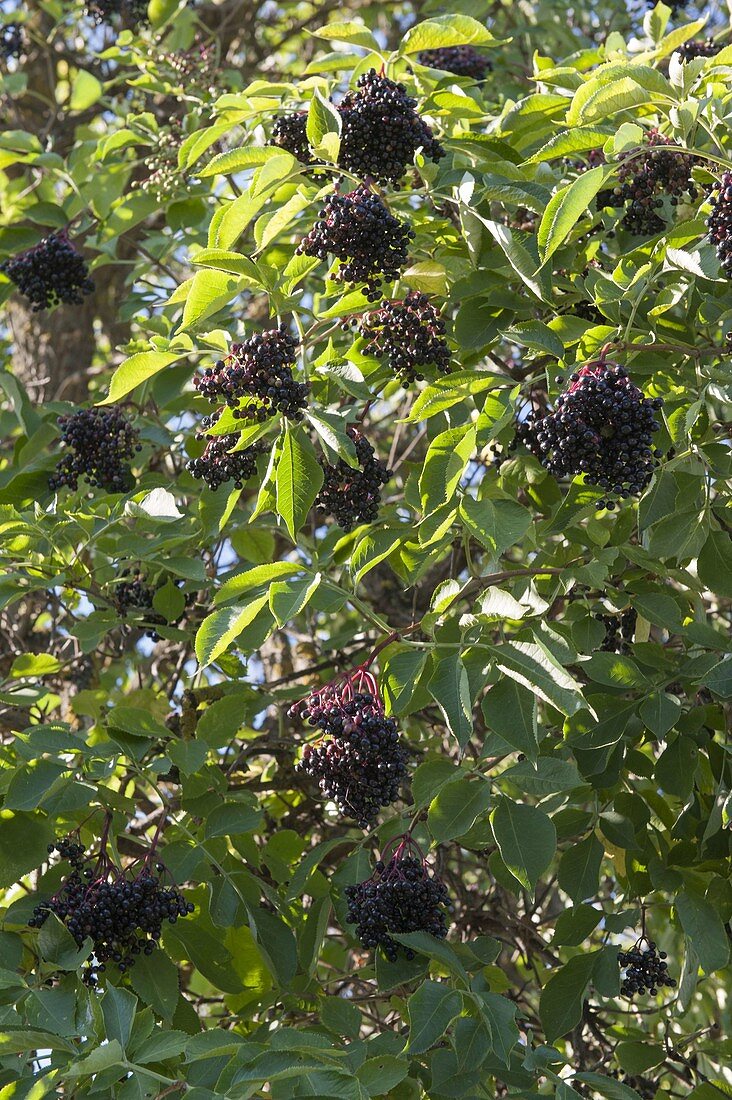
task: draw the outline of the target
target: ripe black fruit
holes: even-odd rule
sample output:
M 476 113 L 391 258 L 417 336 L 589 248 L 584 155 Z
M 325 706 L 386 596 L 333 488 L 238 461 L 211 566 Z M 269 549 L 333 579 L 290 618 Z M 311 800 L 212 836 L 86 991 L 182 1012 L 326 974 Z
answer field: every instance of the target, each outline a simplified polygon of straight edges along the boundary
M 425 294 L 412 292 L 403 300 L 386 301 L 379 309 L 363 315 L 359 323 L 359 332 L 368 342 L 364 350 L 368 354 L 387 358 L 391 369 L 406 387 L 416 380 L 423 380 L 425 368 L 432 366 L 442 373 L 449 373 L 451 365 L 451 355 L 445 336 L 445 324 Z
M 492 70 L 492 65 L 490 61 L 471 46 L 467 45 L 437 48 L 420 52 L 417 58 L 420 64 L 452 73 L 459 76 L 471 77 L 476 80 L 483 80 L 487 72 Z
M 389 480 L 391 473 L 381 461 L 376 458 L 374 449 L 362 433 L 351 427 L 347 432 L 354 443 L 359 466 L 355 469 L 340 458 L 335 466 L 330 466 L 321 456 L 320 460 L 324 473 L 324 480 L 314 502 L 317 509 L 333 518 L 346 531 L 350 531 L 355 524 L 374 522 L 378 517 L 378 511 L 381 499 L 381 487 Z
M 241 489 L 244 483 L 256 474 L 256 460 L 263 448 L 257 444 L 240 451 L 232 451 L 240 437 L 235 433 L 209 437 L 204 451 L 200 457 L 188 461 L 186 468 L 194 477 L 205 481 L 209 488 L 215 491 L 222 484 L 233 480 L 235 489 Z
M 33 312 L 41 311 L 62 302 L 66 304 L 81 304 L 84 296 L 94 291 L 94 283 L 89 277 L 89 269 L 84 259 L 69 239 L 68 232 L 64 229 L 50 234 L 33 247 L 3 262 L 0 269 L 32 303 Z
M 694 40 L 685 42 L 675 51 L 679 56 L 682 61 L 687 62 L 699 57 L 711 57 L 719 53 L 722 47 L 720 43 L 717 43 L 711 36 L 704 40 Z
M 513 449 L 518 441 L 522 442 L 555 477 L 584 475 L 587 483 L 601 488 L 608 499 L 607 506 L 614 509 L 614 498 L 640 495 L 649 482 L 661 454 L 651 448 L 653 434 L 660 426 L 654 415 L 664 402 L 660 398 L 648 399 L 629 379 L 624 367 L 599 361 L 586 365 L 571 375 L 569 387 L 557 398 L 555 411 L 540 418 L 531 413 L 517 424 Z M 606 506 L 603 500 L 597 507 Z
M 647 151 L 641 156 L 632 156 L 628 153 L 621 154 L 621 162 L 618 172 L 618 183 L 612 193 L 613 198 L 606 201 L 608 205 L 627 207 L 623 219 L 623 225 L 634 235 L 654 235 L 664 230 L 666 222 L 659 216 L 658 211 L 663 205 L 663 194 L 670 196 L 672 206 L 677 205 L 685 192 L 691 202 L 698 198 L 698 190 L 691 178 L 691 172 L 695 162 L 694 157 L 674 149 L 664 149 L 675 142 L 653 129 L 646 136 Z
M 358 668 L 346 676 L 327 685 L 291 707 L 288 715 L 321 729 L 323 735 L 317 742 L 305 745 L 297 772 L 317 781 L 324 796 L 335 801 L 341 813 L 355 819 L 362 828 L 368 828 L 375 820 L 380 809 L 396 800 L 406 771 L 406 752 L 401 745 L 395 720 L 385 716 L 377 684 L 372 674 L 364 668 Z
M 49 489 L 56 491 L 65 485 L 76 491 L 79 477 L 83 477 L 91 486 L 115 493 L 128 491 L 134 483 L 129 463 L 135 453 L 141 450 L 138 431 L 117 406 L 103 408 L 80 409 L 75 413 L 59 417 L 58 424 L 61 431 L 61 442 L 67 449 L 57 464 L 55 474 L 49 478 Z
M 105 23 L 113 23 L 118 16 L 124 20 L 134 26 L 148 23 L 148 0 L 88 0 L 86 7 L 87 14 L 91 16 L 98 25 Z
M 338 282 L 362 283 L 365 296 L 372 302 L 382 298 L 381 281 L 392 282 L 397 279 L 406 262 L 409 242 L 415 235 L 406 224 L 392 215 L 378 196 L 367 185 L 362 185 L 345 195 L 335 193 L 329 197 L 320 212 L 319 219 L 298 246 L 298 253 L 325 259 L 332 253 L 341 263 L 334 277 Z
M 6 23 L 0 29 L 0 58 L 7 61 L 12 58 L 17 59 L 23 52 L 25 45 L 25 37 L 22 25 L 14 23 Z
M 228 358 L 219 361 L 194 379 L 194 384 L 213 404 L 222 398 L 233 411 L 235 418 L 262 422 L 280 413 L 293 420 L 298 420 L 307 404 L 308 384 L 294 381 L 292 373 L 297 343 L 283 325 L 279 328 L 255 334 L 241 344 L 232 344 Z M 208 417 L 203 427 L 210 427 L 218 417 Z
M 709 240 L 715 245 L 717 256 L 726 275 L 732 279 L 732 172 L 724 172 L 712 200 L 713 210 L 707 221 Z
M 338 107 L 342 122 L 341 142 L 338 163 L 340 167 L 364 179 L 369 178 L 382 183 L 398 183 L 413 160 L 415 152 L 420 148 L 425 157 L 435 162 L 444 157 L 445 151 L 428 126 L 415 111 L 417 101 L 408 95 L 404 86 L 391 80 L 373 69 L 359 77 L 356 91 L 349 92 Z
M 450 905 L 447 889 L 438 876 L 429 870 L 420 850 L 410 836 L 406 835 L 391 842 L 391 847 L 396 847 L 390 859 L 379 860 L 372 876 L 363 882 L 344 888 L 348 904 L 347 922 L 356 924 L 356 934 L 364 948 L 380 948 L 390 961 L 395 962 L 401 949 L 409 960 L 414 957 L 414 952 L 401 946 L 391 937 L 395 933 L 424 931 L 439 939 L 445 938 L 447 931 L 447 911 Z
M 625 971 L 621 985 L 621 994 L 631 999 L 638 995 L 643 995 L 647 992 L 655 996 L 659 988 L 664 986 L 673 987 L 677 986 L 677 981 L 669 977 L 665 952 L 657 952 L 655 943 L 643 936 L 626 952 L 618 951 L 618 962 L 621 969 Z
M 304 164 L 314 163 L 306 133 L 307 119 L 307 112 L 297 112 L 292 114 L 279 116 L 275 121 L 272 131 L 272 139 L 273 143 L 289 152 Z
M 638 617 L 637 612 L 634 608 L 629 608 L 618 615 L 599 612 L 595 616 L 597 620 L 602 622 L 605 628 L 605 637 L 600 647 L 601 651 L 626 654 L 630 652 Z

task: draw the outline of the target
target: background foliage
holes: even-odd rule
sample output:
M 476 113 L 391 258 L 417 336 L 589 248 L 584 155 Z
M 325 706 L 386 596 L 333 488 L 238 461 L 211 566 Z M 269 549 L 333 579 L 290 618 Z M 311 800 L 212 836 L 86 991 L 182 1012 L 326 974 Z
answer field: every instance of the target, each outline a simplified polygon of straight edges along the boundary
M 1 762 L 0 1096 L 269 1096 L 642 1098 L 729 1095 L 730 761 L 724 714 L 730 691 L 730 346 L 732 291 L 705 236 L 709 187 L 731 163 L 732 46 L 681 65 L 676 47 L 711 31 L 726 43 L 727 12 L 558 1 L 400 4 L 151 0 L 149 26 L 95 25 L 78 4 L 35 0 L 1 17 L 23 26 L 24 48 L 0 76 L 0 252 L 4 259 L 71 221 L 97 287 L 82 305 L 33 315 L 3 276 L 0 484 Z M 424 290 L 443 311 L 453 352 L 453 374 L 405 390 L 339 321 L 365 309 L 363 297 L 326 277 L 327 264 L 294 256 L 337 172 L 314 173 L 268 142 L 278 113 L 311 107 L 310 138 L 332 162 L 335 121 L 326 105 L 367 69 L 381 66 L 408 85 L 448 151 L 438 165 L 420 160 L 387 202 L 416 232 L 399 290 Z M 492 446 L 510 441 L 514 415 L 553 403 L 567 374 L 610 342 L 646 395 L 664 397 L 661 449 L 672 450 L 641 500 L 604 512 L 582 479 L 560 484 L 521 450 L 496 470 Z M 59 925 L 35 933 L 26 920 L 60 880 L 46 845 L 78 827 L 87 846 L 98 837 L 107 809 L 119 860 L 135 859 L 163 819 L 164 862 L 196 907 L 128 977 L 111 972 L 95 992 L 80 982 L 76 947 Z M 307 730 L 287 716 L 288 704 L 386 641 L 374 668 L 411 751 L 409 788 L 371 833 L 353 827 L 293 772 Z M 190 385 L 194 372 L 278 317 L 304 338 L 296 375 L 311 382 L 304 421 L 269 420 L 257 479 L 213 493 L 185 472 L 207 404 Z M 448 941 L 413 938 L 416 959 L 391 964 L 362 950 L 345 921 L 344 887 L 368 877 L 377 850 L 411 825 L 455 902 Z M 47 481 L 59 456 L 57 417 L 83 403 L 119 402 L 142 433 L 132 492 L 50 492 Z M 664 208 L 665 232 L 638 239 L 593 198 L 653 126 L 696 155 L 697 201 Z M 313 513 L 319 455 L 349 457 L 348 425 L 358 419 L 393 475 L 377 522 L 346 533 Z M 637 938 L 641 903 L 680 986 L 634 1005 L 619 996 L 617 948 Z M 489 54 L 494 68 L 481 84 L 418 65 L 416 51 L 467 42 Z M 120 620 L 113 589 L 126 570 L 155 588 L 153 625 L 140 611 Z M 639 619 L 629 654 L 602 652 L 602 614 L 634 607 Z M 607 163 L 586 174 L 587 152 L 601 146 Z

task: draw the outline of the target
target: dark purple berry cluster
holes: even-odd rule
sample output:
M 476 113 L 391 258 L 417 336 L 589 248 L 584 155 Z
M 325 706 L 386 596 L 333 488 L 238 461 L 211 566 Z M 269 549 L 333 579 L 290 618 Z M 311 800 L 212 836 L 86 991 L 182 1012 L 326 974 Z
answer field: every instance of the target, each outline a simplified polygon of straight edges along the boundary
M 331 466 L 321 456 L 320 460 L 324 473 L 324 481 L 315 499 L 315 507 L 326 515 L 330 515 L 347 532 L 360 523 L 372 523 L 377 519 L 381 496 L 381 489 L 391 476 L 391 472 L 375 455 L 375 451 L 363 434 L 354 428 L 348 428 L 348 433 L 354 444 L 359 465 L 355 469 L 340 458 L 335 466 Z
M 618 951 L 618 964 L 624 972 L 620 994 L 631 999 L 638 995 L 643 995 L 647 992 L 655 996 L 659 988 L 664 986 L 673 987 L 677 986 L 677 981 L 669 976 L 666 952 L 658 952 L 655 943 L 643 937 L 626 952 Z
M 67 229 L 51 233 L 34 246 L 0 264 L 0 269 L 17 287 L 21 294 L 31 300 L 33 313 L 47 309 L 59 303 L 80 305 L 85 295 L 93 292 L 94 288 L 86 262 L 69 238 Z
M 241 344 L 232 344 L 228 358 L 219 361 L 194 379 L 194 386 L 213 403 L 223 400 L 234 412 L 235 418 L 262 422 L 280 413 L 292 420 L 298 420 L 307 404 L 308 384 L 294 381 L 292 372 L 297 343 L 283 325 L 278 328 L 255 334 Z M 204 427 L 210 427 L 217 417 L 204 420 Z
M 436 48 L 420 52 L 417 57 L 419 63 L 425 66 L 449 72 L 455 75 L 471 78 L 479 81 L 484 79 L 487 73 L 492 70 L 492 65 L 488 58 L 483 55 L 470 45 Z
M 76 491 L 79 478 L 83 477 L 90 486 L 114 493 L 125 492 L 132 488 L 134 481 L 129 464 L 134 455 L 142 449 L 138 441 L 139 432 L 117 406 L 80 409 L 72 414 L 59 417 L 58 424 L 61 431 L 61 443 L 67 449 L 57 464 L 55 474 L 49 478 L 49 489 L 56 491 L 64 486 Z
M 712 199 L 713 209 L 707 221 L 709 239 L 716 249 L 716 253 L 725 274 L 732 279 L 732 172 L 725 172 Z
M 92 17 L 97 25 L 104 23 L 112 24 L 118 17 L 124 21 L 134 26 L 148 23 L 148 0 L 88 0 L 86 7 L 87 14 Z
M 93 954 L 85 965 L 84 981 L 93 987 L 110 963 L 122 972 L 132 967 L 140 953 L 150 955 L 157 945 L 165 922 L 172 924 L 193 912 L 194 907 L 175 886 L 164 886 L 159 876 L 164 869 L 162 864 L 151 867 L 151 851 L 135 875 L 115 866 L 107 855 L 105 840 L 97 856 L 84 856 L 84 847 L 68 837 L 57 845 L 49 845 L 49 855 L 55 850 L 70 864 L 71 869 L 52 898 L 36 906 L 28 923 L 30 927 L 41 928 L 51 913 L 64 923 L 80 948 L 88 938 L 93 942 Z
M 445 323 L 426 295 L 415 291 L 402 300 L 387 301 L 377 310 L 369 312 L 362 317 L 358 327 L 360 333 L 368 342 L 364 350 L 368 354 L 387 358 L 390 368 L 406 388 L 416 380 L 423 380 L 425 367 L 433 367 L 441 373 L 449 373 L 451 366 L 451 354 L 445 336 Z
M 605 626 L 605 636 L 602 643 L 599 647 L 601 651 L 625 654 L 630 653 L 637 623 L 638 613 L 634 608 L 628 608 L 620 614 L 606 614 L 598 611 L 594 617 Z
M 679 56 L 682 61 L 687 62 L 699 57 L 705 58 L 714 56 L 719 53 L 722 47 L 720 43 L 717 43 L 711 36 L 704 40 L 693 40 L 685 42 L 675 51 Z
M 316 781 L 323 795 L 336 803 L 341 813 L 355 819 L 362 828 L 371 827 L 381 808 L 397 800 L 406 771 L 407 754 L 401 744 L 395 719 L 386 717 L 375 679 L 366 669 L 359 668 L 346 676 L 327 685 L 291 707 L 288 715 L 319 729 L 323 734 L 317 742 L 305 744 L 297 772 Z
M 205 481 L 209 489 L 216 490 L 223 484 L 233 480 L 235 489 L 241 489 L 244 483 L 256 474 L 257 470 L 256 464 L 257 456 L 262 453 L 263 447 L 257 444 L 239 451 L 232 450 L 240 439 L 236 433 L 218 436 L 208 437 L 205 449 L 199 457 L 190 460 L 185 467 L 194 477 Z
M 390 859 L 378 860 L 372 877 L 358 884 L 347 886 L 344 891 L 348 902 L 347 922 L 356 925 L 356 935 L 365 949 L 379 948 L 390 961 L 395 962 L 401 950 L 409 960 L 415 956 L 413 950 L 403 947 L 393 939 L 393 934 L 424 931 L 439 939 L 445 938 L 447 933 L 447 913 L 450 907 L 449 895 L 444 884 L 436 874 L 428 869 L 421 852 L 408 834 L 390 843 L 397 846 Z
M 146 623 L 153 626 L 165 625 L 168 621 L 154 609 L 154 598 L 157 588 L 147 583 L 146 577 L 139 570 L 132 574 L 126 572 L 122 574 L 122 579 L 115 585 L 113 599 L 115 609 L 123 620 L 131 613 L 140 612 Z M 160 636 L 155 629 L 146 630 L 147 637 L 154 641 L 160 641 Z M 195 593 L 185 593 L 185 604 L 187 608 L 195 602 Z M 182 589 L 183 581 L 176 581 L 176 586 Z
M 608 200 L 608 205 L 626 207 L 622 223 L 632 235 L 652 235 L 663 231 L 667 224 L 657 213 L 664 205 L 664 196 L 668 196 L 672 206 L 677 206 L 685 193 L 690 201 L 695 201 L 699 191 L 690 176 L 695 160 L 692 155 L 663 147 L 675 144 L 673 140 L 664 136 L 654 128 L 646 136 L 646 150 L 641 157 L 627 153 L 621 154 L 621 163 L 618 169 L 618 182 L 612 192 L 612 200 Z
M 412 162 L 416 151 L 420 148 L 425 158 L 435 162 L 445 156 L 445 151 L 428 126 L 415 111 L 417 101 L 407 94 L 405 87 L 372 69 L 358 79 L 356 91 L 349 92 L 338 107 L 342 122 L 341 140 L 338 166 L 364 179 L 395 184 L 401 179 Z
M 649 483 L 662 453 L 651 448 L 653 434 L 660 426 L 654 415 L 664 405 L 661 398 L 648 398 L 632 383 L 623 367 L 602 361 L 588 364 L 570 376 L 570 385 L 557 399 L 555 411 L 540 417 L 532 412 L 518 422 L 512 449 L 521 441 L 555 477 L 584 475 L 588 484 L 600 487 L 609 499 L 598 501 L 597 507 L 615 508 L 614 498 L 638 496 Z
M 19 58 L 25 47 L 25 37 L 22 25 L 15 23 L 6 23 L 0 27 L 0 58 L 6 61 Z
M 353 191 L 342 195 L 335 193 L 328 197 L 314 225 L 298 246 L 298 253 L 325 259 L 331 254 L 341 262 L 334 276 L 337 281 L 363 285 L 363 291 L 368 300 L 374 302 L 382 298 L 381 283 L 395 281 L 406 263 L 409 243 L 416 235 L 404 222 L 393 216 L 378 196 L 365 183 Z
M 272 139 L 273 143 L 291 153 L 296 159 L 305 164 L 314 163 L 307 137 L 307 112 L 297 112 L 280 116 L 275 120 L 272 131 Z

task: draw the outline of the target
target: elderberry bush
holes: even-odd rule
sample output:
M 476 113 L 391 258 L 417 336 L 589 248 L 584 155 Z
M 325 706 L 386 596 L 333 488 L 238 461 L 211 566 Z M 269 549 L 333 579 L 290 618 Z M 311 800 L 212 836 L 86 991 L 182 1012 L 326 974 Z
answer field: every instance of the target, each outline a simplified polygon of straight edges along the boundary
M 80 948 L 88 937 L 93 942 L 93 954 L 85 965 L 83 979 L 90 987 L 97 984 L 99 976 L 111 963 L 121 972 L 129 971 L 141 953 L 150 955 L 158 944 L 164 922 L 172 924 L 193 912 L 194 908 L 175 886 L 165 886 L 158 875 L 165 869 L 161 863 L 151 867 L 152 850 L 135 874 L 117 868 L 107 855 L 105 839 L 97 856 L 86 856 L 82 845 L 69 837 L 49 847 L 49 855 L 55 850 L 72 868 L 54 895 L 34 908 L 29 924 L 33 928 L 41 928 L 51 913 L 63 922 Z
M 84 296 L 95 290 L 86 262 L 70 240 L 66 229 L 50 233 L 34 246 L 0 263 L 0 269 L 17 287 L 20 293 L 31 301 L 33 313 L 47 309 L 59 303 L 81 305 Z
M 472 78 L 479 81 L 484 79 L 486 75 L 493 67 L 490 61 L 471 46 L 467 45 L 437 48 L 420 52 L 417 57 L 419 63 L 425 66 L 449 72 L 455 75 Z
M 410 837 L 405 836 L 392 843 L 397 843 L 396 850 L 388 861 L 379 860 L 370 878 L 358 884 L 346 886 L 345 893 L 348 903 L 347 922 L 356 925 L 356 935 L 365 949 L 380 948 L 390 962 L 395 962 L 401 949 L 408 960 L 414 958 L 414 952 L 401 946 L 393 938 L 393 933 L 427 932 L 439 940 L 447 936 L 447 912 L 450 907 L 449 895 L 444 884 L 437 875 L 429 870 L 421 853 Z
M 585 475 L 586 484 L 599 487 L 608 499 L 597 501 L 597 507 L 615 508 L 615 498 L 638 496 L 649 483 L 662 453 L 651 448 L 652 436 L 660 427 L 654 413 L 664 405 L 661 398 L 648 398 L 630 381 L 624 367 L 597 361 L 586 365 L 570 376 L 569 387 L 558 397 L 554 411 L 542 417 L 532 413 L 518 422 L 511 450 L 521 441 L 554 477 Z
M 707 220 L 708 234 L 709 239 L 716 249 L 716 253 L 725 274 L 732 279 L 732 172 L 724 172 L 712 200 L 713 209 Z
M 314 163 L 311 153 L 306 131 L 307 121 L 307 112 L 297 112 L 296 113 L 279 116 L 274 123 L 272 131 L 272 139 L 273 143 L 291 153 L 296 159 L 305 164 Z
M 406 387 L 415 381 L 424 379 L 424 369 L 431 366 L 441 373 L 449 373 L 451 366 L 451 355 L 445 336 L 445 324 L 425 294 L 416 291 L 408 294 L 404 300 L 388 300 L 377 310 L 365 314 L 359 324 L 359 332 L 368 342 L 364 349 L 366 353 L 388 359 L 389 367 Z
M 241 489 L 244 483 L 257 473 L 256 458 L 262 451 L 262 447 L 256 444 L 241 451 L 232 451 L 239 438 L 236 432 L 224 435 L 209 437 L 204 452 L 197 458 L 191 459 L 185 467 L 195 478 L 204 480 L 208 488 L 215 491 L 223 484 L 233 480 L 235 489 Z
M 61 443 L 67 449 L 57 464 L 55 474 L 49 478 L 49 488 L 54 492 L 65 486 L 77 490 L 79 478 L 83 477 L 91 487 L 114 493 L 129 491 L 134 482 L 129 462 L 142 448 L 138 441 L 139 433 L 118 407 L 80 409 L 72 414 L 59 417 L 58 424 L 61 431 Z
M 301 410 L 307 406 L 308 384 L 294 381 L 292 373 L 297 343 L 282 324 L 279 328 L 255 334 L 241 344 L 232 344 L 228 358 L 219 361 L 194 379 L 194 386 L 213 403 L 223 400 L 233 411 L 236 419 L 256 420 L 262 422 L 280 413 L 292 420 L 301 420 Z M 204 420 L 204 427 L 210 427 L 218 417 L 214 416 Z
M 677 986 L 677 981 L 669 976 L 666 952 L 658 952 L 655 942 L 642 938 L 626 952 L 618 951 L 618 962 L 621 970 L 625 972 L 621 983 L 621 994 L 630 999 L 647 993 L 655 996 L 659 988 L 664 986 L 673 987 Z
M 600 646 L 600 651 L 626 654 L 630 652 L 638 617 L 637 611 L 633 608 L 628 608 L 620 614 L 605 614 L 601 612 L 596 613 L 595 618 L 605 626 L 605 636 Z
M 6 61 L 19 58 L 22 53 L 25 46 L 25 39 L 22 24 L 8 23 L 0 26 L 0 58 Z
M 318 741 L 304 745 L 301 761 L 295 766 L 298 773 L 316 781 L 323 795 L 337 804 L 340 813 L 355 819 L 361 828 L 371 827 L 381 808 L 397 800 L 406 771 L 407 753 L 400 743 L 396 720 L 385 716 L 377 685 L 372 675 L 363 669 L 358 669 L 342 679 L 332 682 L 291 707 L 289 716 L 319 729 L 323 734 Z
M 342 195 L 335 193 L 329 196 L 314 225 L 298 246 L 297 253 L 326 259 L 330 253 L 341 262 L 334 278 L 340 282 L 363 284 L 363 294 L 373 303 L 382 297 L 381 282 L 394 282 L 407 262 L 407 249 L 415 234 L 406 224 L 392 215 L 378 196 L 363 183 L 353 191 Z
M 445 151 L 428 126 L 415 111 L 417 101 L 408 95 L 404 86 L 371 69 L 357 80 L 357 91 L 350 91 L 344 98 L 338 108 L 342 123 L 341 141 L 338 162 L 339 167 L 365 179 L 369 178 L 384 184 L 397 184 L 413 161 L 415 152 L 420 148 L 425 158 L 435 162 L 445 156 Z
M 663 231 L 667 224 L 658 212 L 664 205 L 664 195 L 669 197 L 671 206 L 676 206 L 685 194 L 692 203 L 698 196 L 698 189 L 690 177 L 695 161 L 692 155 L 663 147 L 675 144 L 673 140 L 664 136 L 655 128 L 646 134 L 646 150 L 640 158 L 627 152 L 620 155 L 621 164 L 618 169 L 618 181 L 606 203 L 615 207 L 626 207 L 622 223 L 631 234 L 640 236 L 653 235 Z
M 332 517 L 347 532 L 360 523 L 372 523 L 377 519 L 381 496 L 381 487 L 391 478 L 391 471 L 376 457 L 374 449 L 362 433 L 350 426 L 347 431 L 354 443 L 359 466 L 355 469 L 340 458 L 335 466 L 331 466 L 320 456 L 320 461 L 324 474 L 323 483 L 315 499 L 315 507 L 321 512 Z
M 718 43 L 711 36 L 704 40 L 693 40 L 685 42 L 675 51 L 679 56 L 682 61 L 687 62 L 699 57 L 705 58 L 714 56 L 721 51 L 722 46 Z

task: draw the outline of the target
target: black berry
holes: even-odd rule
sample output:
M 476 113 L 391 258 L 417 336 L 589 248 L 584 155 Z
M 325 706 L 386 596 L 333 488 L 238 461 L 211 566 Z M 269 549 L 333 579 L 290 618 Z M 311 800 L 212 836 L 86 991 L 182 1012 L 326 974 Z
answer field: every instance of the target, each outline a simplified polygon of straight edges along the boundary
M 600 646 L 601 651 L 626 654 L 630 652 L 638 617 L 637 611 L 633 608 L 628 608 L 620 614 L 606 614 L 598 611 L 595 616 L 598 621 L 602 622 L 605 628 L 605 636 Z
M 255 334 L 241 344 L 232 344 L 228 358 L 219 361 L 194 379 L 194 384 L 204 396 L 214 403 L 222 399 L 234 412 L 235 418 L 264 421 L 280 412 L 290 419 L 297 420 L 302 416 L 301 410 L 307 406 L 308 384 L 294 381 L 292 373 L 297 343 L 283 325 L 279 328 Z M 210 427 L 218 417 L 208 417 L 203 427 Z
M 89 277 L 89 270 L 85 260 L 69 239 L 68 232 L 64 229 L 50 234 L 33 247 L 3 262 L 0 269 L 32 303 L 33 312 L 44 310 L 61 302 L 67 304 L 81 304 L 83 296 L 94 291 L 94 284 Z
M 722 49 L 722 45 L 718 43 L 711 36 L 704 40 L 693 40 L 685 42 L 675 51 L 679 56 L 682 61 L 687 62 L 699 57 L 711 57 L 716 55 Z
M 390 368 L 400 379 L 405 387 L 416 380 L 423 380 L 425 367 L 434 367 L 438 372 L 449 373 L 451 364 L 451 355 L 445 336 L 445 325 L 435 308 L 424 293 L 412 292 L 403 300 L 386 301 L 379 309 L 364 315 L 359 324 L 359 332 L 368 342 L 364 350 L 369 354 L 387 358 Z
M 492 70 L 492 65 L 490 61 L 471 46 L 467 45 L 450 47 L 443 47 L 420 52 L 417 58 L 420 64 L 477 80 L 483 80 L 488 72 Z
M 378 517 L 378 511 L 381 499 L 381 487 L 389 480 L 391 473 L 381 461 L 377 459 L 373 448 L 366 438 L 355 428 L 348 428 L 348 434 L 354 443 L 359 466 L 355 469 L 340 458 L 335 466 L 329 465 L 324 459 L 320 459 L 324 474 L 324 481 L 315 500 L 315 506 L 324 513 L 332 516 L 345 531 L 350 531 L 354 525 L 361 523 L 373 523 Z
M 662 195 L 670 196 L 671 206 L 676 206 L 685 193 L 692 202 L 698 197 L 698 189 L 690 177 L 695 161 L 693 156 L 674 149 L 663 148 L 675 143 L 654 129 L 646 135 L 646 151 L 640 156 L 632 156 L 627 152 L 620 155 L 621 163 L 618 169 L 618 182 L 612 192 L 612 200 L 607 199 L 607 205 L 626 207 L 622 223 L 631 234 L 644 236 L 656 234 L 664 230 L 666 223 L 657 211 L 664 206 Z
M 724 172 L 712 201 L 713 209 L 707 221 L 709 239 L 716 249 L 717 256 L 726 275 L 732 279 L 732 172 Z
M 292 114 L 279 116 L 275 121 L 272 132 L 273 143 L 289 152 L 301 162 L 307 164 L 313 163 L 312 157 L 306 131 L 307 119 L 307 112 L 297 112 Z
M 643 936 L 626 952 L 618 951 L 618 961 L 620 968 L 624 973 L 621 984 L 621 994 L 630 999 L 648 993 L 654 997 L 659 989 L 664 986 L 673 987 L 677 986 L 677 981 L 669 976 L 665 952 L 658 952 L 655 943 Z
M 66 485 L 73 490 L 77 489 L 79 477 L 84 477 L 91 487 L 100 488 L 108 492 L 126 492 L 132 488 L 134 481 L 129 464 L 135 453 L 141 450 L 138 431 L 117 406 L 113 407 L 81 409 L 74 413 L 60 417 L 58 423 L 61 433 L 61 443 L 67 449 L 57 464 L 55 474 L 49 478 L 49 486 L 53 492 Z
M 6 61 L 10 59 L 18 59 L 22 53 L 25 47 L 25 35 L 21 24 L 13 23 L 6 23 L 0 27 L 0 58 Z
M 204 480 L 210 489 L 215 490 L 225 482 L 234 481 L 235 489 L 241 489 L 244 483 L 256 474 L 256 460 L 263 448 L 257 444 L 239 451 L 232 450 L 240 437 L 235 433 L 225 435 L 209 437 L 202 455 L 188 462 L 186 468 L 195 478 Z

